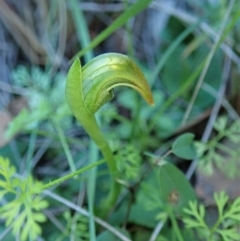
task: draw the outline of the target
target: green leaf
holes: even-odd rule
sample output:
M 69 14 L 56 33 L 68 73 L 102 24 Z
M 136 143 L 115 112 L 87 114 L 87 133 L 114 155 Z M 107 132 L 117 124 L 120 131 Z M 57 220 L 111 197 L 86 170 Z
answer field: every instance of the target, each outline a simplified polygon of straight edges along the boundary
M 195 200 L 196 198 L 194 190 L 185 176 L 178 168 L 171 164 L 167 163 L 166 163 L 159 167 L 159 173 L 158 177 L 159 183 L 160 195 L 162 199 L 165 204 L 170 205 L 178 212 L 182 212 L 182 209 L 187 206 L 188 202 L 191 200 Z
M 209 231 L 207 225 L 206 225 L 204 220 L 205 214 L 205 209 L 203 205 L 201 203 L 199 206 L 196 200 L 188 202 L 190 203 L 188 207 L 183 209 L 183 211 L 185 214 L 183 220 L 187 228 L 202 228 L 207 230 L 208 231 Z
M 237 221 L 240 221 L 240 197 L 234 200 L 234 201 L 228 210 L 225 212 L 224 216 L 225 220 L 227 218 Z
M 196 228 L 202 228 L 201 222 L 200 224 L 198 221 L 197 221 L 190 218 L 184 218 L 183 220 L 187 228 L 191 228 L 189 229 Z
M 219 193 L 214 193 L 214 199 L 217 205 L 218 211 L 218 212 L 220 215 L 221 217 L 223 214 L 225 205 L 226 205 L 229 199 L 225 192 L 223 191 L 222 191 L 218 194 Z
M 43 213 L 37 212 L 38 213 L 34 213 L 33 218 L 35 222 L 45 222 L 46 221 L 46 217 Z
M 14 223 L 13 230 L 13 232 L 15 235 L 19 233 L 23 224 L 25 221 L 27 214 L 26 212 L 22 212 L 17 218 Z
M 177 156 L 184 159 L 190 160 L 196 157 L 197 155 L 197 153 L 193 144 L 194 136 L 194 134 L 188 133 L 186 133 L 177 138 L 173 143 L 172 148 L 172 152 Z
M 205 208 L 201 203 L 199 206 L 199 214 L 202 219 L 204 219 L 205 215 Z
M 8 194 L 13 199 L 9 199 L 4 205 L 0 207 L 0 218 L 4 219 L 6 227 L 12 226 L 12 232 L 15 234 L 20 235 L 22 241 L 29 239 L 36 240 L 37 236 L 41 233 L 41 228 L 38 222 L 44 222 L 46 219 L 45 215 L 41 212 L 36 211 L 41 211 L 48 206 L 47 200 L 42 200 L 39 196 L 35 196 L 40 194 L 42 190 L 42 183 L 34 180 L 32 176 L 28 176 L 26 179 L 22 179 L 15 177 L 15 167 L 11 166 L 9 160 L 0 156 L 0 176 L 3 190 L 0 194 L 3 195 Z
M 220 229 L 216 231 L 222 236 L 223 240 L 224 241 L 238 241 L 240 239 L 240 235 L 235 229 L 221 230 Z

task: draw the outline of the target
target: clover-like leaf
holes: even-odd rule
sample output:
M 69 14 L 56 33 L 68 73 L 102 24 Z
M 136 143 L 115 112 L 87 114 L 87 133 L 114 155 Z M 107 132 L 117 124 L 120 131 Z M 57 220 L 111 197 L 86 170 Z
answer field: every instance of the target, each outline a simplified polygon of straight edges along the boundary
M 197 153 L 193 144 L 194 135 L 190 133 L 185 133 L 176 139 L 173 143 L 172 148 L 172 152 L 177 156 L 184 159 L 192 159 L 196 157 L 197 155 Z

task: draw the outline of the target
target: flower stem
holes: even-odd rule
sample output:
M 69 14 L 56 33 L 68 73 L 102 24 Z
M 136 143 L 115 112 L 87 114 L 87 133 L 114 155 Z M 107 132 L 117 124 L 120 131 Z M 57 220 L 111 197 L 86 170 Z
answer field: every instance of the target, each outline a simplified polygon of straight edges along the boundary
M 109 173 L 112 180 L 110 190 L 107 197 L 102 204 L 100 213 L 104 216 L 108 214 L 109 212 L 114 206 L 121 190 L 121 186 L 116 180 L 118 179 L 119 175 L 116 163 L 114 159 L 114 156 L 102 132 L 98 126 L 97 122 L 93 114 L 91 119 L 89 118 L 87 123 L 83 126 L 85 130 L 86 130 L 90 137 L 96 144 L 101 151 L 102 154 L 107 164 L 109 169 Z

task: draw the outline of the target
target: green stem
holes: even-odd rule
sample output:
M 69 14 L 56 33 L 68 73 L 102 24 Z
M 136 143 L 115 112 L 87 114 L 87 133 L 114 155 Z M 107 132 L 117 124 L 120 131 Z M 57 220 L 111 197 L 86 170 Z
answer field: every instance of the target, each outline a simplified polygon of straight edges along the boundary
M 218 219 L 214 225 L 210 230 L 209 240 L 211 241 L 213 239 L 213 235 L 214 235 L 217 229 L 221 223 L 224 219 L 221 213 L 219 213 L 219 215 Z
M 92 168 L 102 164 L 106 162 L 105 160 L 101 160 L 92 164 L 82 168 L 62 177 L 50 182 L 51 183 L 45 184 L 42 188 L 42 190 L 51 188 L 52 187 L 56 185 L 60 184 L 65 181 L 70 179 L 73 178 L 73 177 L 83 173 L 84 172 Z
M 118 197 L 121 190 L 121 185 L 117 182 L 118 176 L 118 172 L 116 164 L 114 160 L 114 157 L 108 145 L 105 146 L 105 147 L 101 149 L 101 150 L 103 154 L 104 158 L 108 164 L 109 167 L 111 171 L 110 170 L 110 175 L 112 180 L 111 184 L 110 191 L 107 198 L 105 199 L 103 203 L 103 207 L 101 209 L 101 213 L 104 215 L 108 213 L 108 209 L 110 211 L 114 206 L 116 202 Z M 114 166 L 113 164 L 114 162 Z
M 108 166 L 110 174 L 111 179 L 112 179 L 109 193 L 107 197 L 104 201 L 103 205 L 101 208 L 101 213 L 103 216 L 107 214 L 114 206 L 116 202 L 120 192 L 121 188 L 120 184 L 116 181 L 118 178 L 118 169 L 111 150 L 106 140 L 105 139 L 103 134 L 99 127 L 95 118 L 94 115 L 89 116 L 89 117 L 85 123 L 81 122 L 84 128 L 87 132 L 92 140 L 93 140 L 101 151 L 104 158 Z
M 176 234 L 179 241 L 184 241 L 183 237 L 182 236 L 179 228 L 175 217 L 172 209 L 169 205 L 167 208 L 167 212 L 171 221 L 171 223 L 172 223 L 175 234 Z
M 115 162 L 114 161 L 114 157 L 110 148 L 104 137 L 104 136 L 97 123 L 95 116 L 88 113 L 83 114 L 88 116 L 86 116 L 86 122 L 85 120 L 83 121 L 78 118 L 78 115 L 82 114 L 83 115 L 82 113 L 79 114 L 74 116 L 76 116 L 76 117 L 82 125 L 82 126 L 89 135 L 90 137 L 96 144 L 101 151 L 109 167 L 110 171 L 110 173 L 112 176 L 117 175 L 117 167 Z
M 105 159 L 108 166 L 111 179 L 112 179 L 109 193 L 105 201 L 102 205 L 101 209 L 101 213 L 103 216 L 107 214 L 113 207 L 115 204 L 121 189 L 121 187 L 119 183 L 117 183 L 118 175 L 118 171 L 116 163 L 114 160 L 114 157 L 110 148 L 107 142 L 104 137 L 103 133 L 99 127 L 95 117 L 93 113 L 92 115 L 87 109 L 81 106 L 78 107 L 72 110 L 74 115 L 79 122 L 85 130 L 101 151 L 104 158 Z M 74 102 L 74 96 L 72 101 Z
M 89 221 L 89 228 L 90 240 L 92 241 L 96 241 L 96 229 L 94 219 L 94 208 L 95 198 L 96 186 L 97 174 L 97 170 L 98 169 L 94 168 L 89 171 L 88 171 L 87 175 L 89 175 L 87 183 L 87 191 L 88 205 L 88 209 L 90 214 Z M 88 154 L 88 159 L 89 157 L 88 163 L 91 164 L 95 163 L 98 158 L 99 154 L 98 148 L 97 148 L 96 144 L 92 141 L 90 141 L 89 151 Z

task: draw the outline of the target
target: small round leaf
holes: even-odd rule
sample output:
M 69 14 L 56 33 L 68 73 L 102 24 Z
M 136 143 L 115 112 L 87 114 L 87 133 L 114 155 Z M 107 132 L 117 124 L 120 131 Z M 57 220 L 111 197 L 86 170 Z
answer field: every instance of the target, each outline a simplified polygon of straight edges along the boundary
M 195 148 L 193 144 L 194 136 L 194 134 L 190 133 L 186 133 L 177 138 L 173 143 L 172 148 L 172 152 L 177 156 L 184 159 L 190 160 L 196 157 L 197 155 L 196 149 Z

